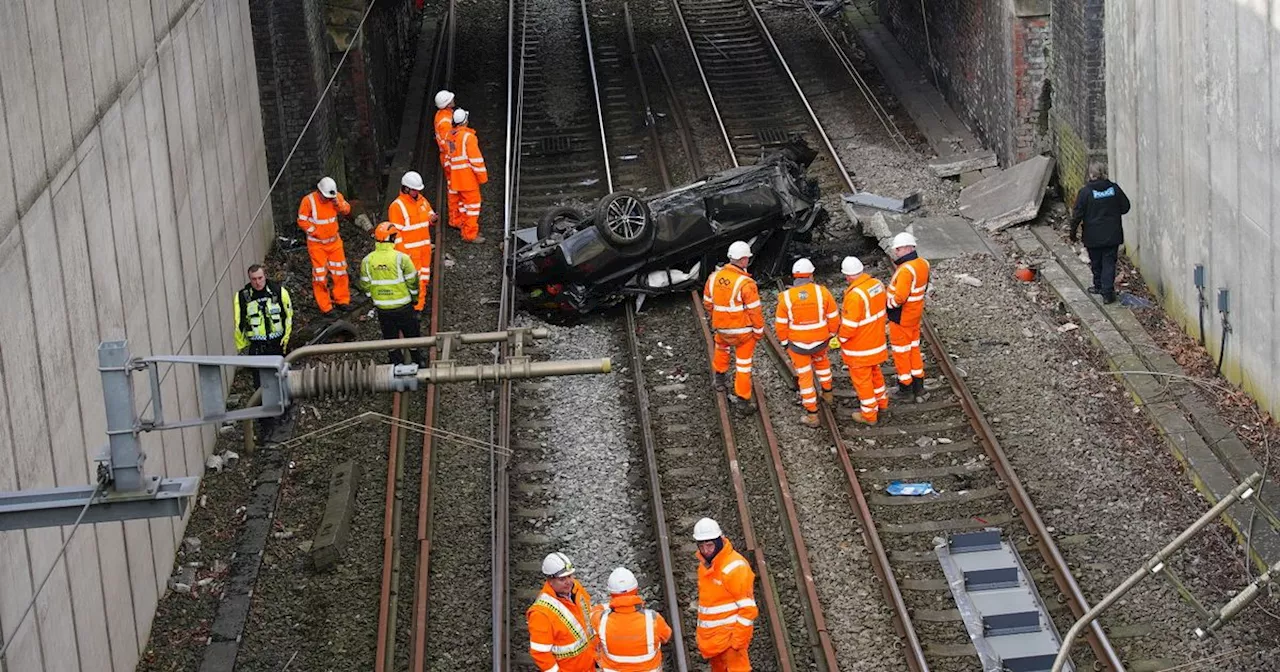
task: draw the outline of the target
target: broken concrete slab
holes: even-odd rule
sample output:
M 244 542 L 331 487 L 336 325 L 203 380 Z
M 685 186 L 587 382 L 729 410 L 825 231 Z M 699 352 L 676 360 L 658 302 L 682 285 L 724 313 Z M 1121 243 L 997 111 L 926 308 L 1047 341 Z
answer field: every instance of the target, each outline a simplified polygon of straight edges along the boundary
M 962 188 L 970 186 L 979 182 L 984 179 L 980 171 L 971 171 L 969 172 L 961 173 L 959 176 L 959 182 Z
M 909 218 L 876 213 L 871 217 L 862 220 L 862 230 L 864 235 L 876 238 L 880 247 L 889 255 L 892 237 L 907 230 L 917 238 L 919 254 L 929 260 L 956 258 L 971 254 L 990 254 L 989 250 L 978 233 L 968 221 L 961 217 L 945 216 Z
M 999 231 L 1013 225 L 1034 219 L 1038 213 L 1055 161 L 1050 157 L 1042 155 L 1026 160 L 996 175 L 964 189 L 961 193 L 959 211 L 961 215 L 974 221 L 975 225 L 984 227 L 991 231 Z
M 844 194 L 843 199 L 847 202 L 854 204 L 893 212 L 906 213 L 919 208 L 922 204 L 922 197 L 918 191 L 900 199 L 882 196 L 868 192 L 860 192 L 855 194 Z
M 335 466 L 331 473 L 328 498 L 323 516 L 312 544 L 311 557 L 313 564 L 318 571 L 328 571 L 345 557 L 345 546 L 348 537 L 361 475 L 360 467 L 353 461 L 348 461 Z
M 989 150 L 979 150 L 975 151 L 939 156 L 928 163 L 927 167 L 937 177 L 941 178 L 958 176 L 964 173 L 996 167 L 998 163 L 995 153 Z

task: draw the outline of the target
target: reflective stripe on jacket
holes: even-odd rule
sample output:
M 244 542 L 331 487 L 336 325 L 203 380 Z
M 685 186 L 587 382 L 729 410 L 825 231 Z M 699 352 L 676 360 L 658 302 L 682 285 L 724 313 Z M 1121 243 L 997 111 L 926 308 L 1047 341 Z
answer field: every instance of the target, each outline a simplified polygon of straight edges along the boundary
M 776 308 L 775 329 L 779 340 L 788 343 L 789 348 L 801 354 L 813 354 L 827 347 L 828 342 L 837 332 L 839 325 L 839 312 L 837 304 L 827 288 L 805 279 L 803 283 L 799 283 L 779 294 Z
M 703 306 L 711 316 L 711 328 L 722 335 L 738 335 L 751 333 L 758 337 L 763 336 L 764 320 L 757 285 L 748 272 L 733 264 L 725 264 L 710 275 L 704 287 Z
M 293 312 L 290 295 L 284 287 L 278 283 L 268 280 L 262 291 L 254 290 L 251 284 L 247 284 L 235 294 L 233 305 L 233 322 L 236 326 L 235 343 L 237 350 L 241 350 L 248 346 L 251 341 L 280 341 L 282 347 L 286 347 L 291 333 Z
M 395 225 L 399 233 L 396 248 L 403 251 L 431 245 L 431 219 L 436 214 L 427 198 L 420 194 L 415 200 L 410 194 L 401 193 L 390 205 L 388 211 L 388 221 Z
M 543 672 L 592 672 L 595 668 L 595 636 L 588 619 L 591 609 L 590 597 L 580 583 L 575 579 L 572 593 L 574 600 L 565 600 L 556 595 L 549 583 L 545 583 L 536 600 L 526 611 L 526 616 L 530 640 L 530 653 L 537 668 Z
M 340 192 L 333 200 L 324 198 L 318 191 L 313 191 L 301 200 L 298 212 L 298 226 L 307 233 L 307 242 L 326 243 L 332 242 L 338 238 L 338 215 L 349 215 L 351 211 L 350 205 Z
M 852 366 L 869 366 L 881 363 L 888 358 L 885 336 L 887 293 L 883 284 L 874 277 L 864 273 L 855 277 L 844 292 L 841 323 L 838 333 L 842 355 Z
M 758 612 L 754 596 L 755 574 L 741 554 L 734 550 L 726 537 L 722 547 L 709 566 L 698 554 L 698 618 L 696 638 L 700 653 L 708 659 L 748 641 Z
M 627 593 L 612 596 L 609 607 L 596 607 L 592 615 L 592 623 L 599 642 L 599 662 L 603 672 L 659 672 L 662 668 L 662 656 L 660 647 L 671 638 L 672 632 L 663 617 L 652 610 L 643 608 L 643 601 L 635 590 Z
M 448 162 L 448 136 L 453 127 L 452 117 L 454 109 L 448 108 L 437 110 L 434 120 L 434 134 L 441 158 L 442 163 Z
M 904 327 L 913 327 L 919 325 L 923 317 L 925 294 L 930 276 L 930 265 L 913 251 L 901 259 L 890 281 L 889 294 L 887 301 L 888 318 Z
M 407 305 L 417 297 L 419 286 L 418 271 L 412 260 L 407 254 L 395 249 L 392 242 L 377 242 L 374 250 L 362 260 L 359 284 L 360 289 L 371 298 L 378 309 L 389 310 Z
M 449 133 L 450 183 L 451 188 L 458 191 L 471 191 L 478 190 L 480 185 L 487 183 L 487 170 L 484 159 L 479 149 L 477 136 L 472 128 L 465 126 L 454 126 Z

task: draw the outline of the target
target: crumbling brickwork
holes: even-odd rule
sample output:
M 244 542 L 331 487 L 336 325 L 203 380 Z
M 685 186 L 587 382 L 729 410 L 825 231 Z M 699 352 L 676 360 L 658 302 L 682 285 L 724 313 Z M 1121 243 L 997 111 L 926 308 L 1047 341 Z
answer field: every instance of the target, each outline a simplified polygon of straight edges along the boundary
M 326 97 L 272 194 L 271 203 L 279 234 L 294 236 L 297 202 L 325 174 L 333 176 L 349 199 L 360 201 L 360 211 L 374 212 L 381 209 L 380 196 L 383 191 L 385 158 L 394 148 L 414 53 L 420 14 L 413 0 L 379 0 L 358 38 L 354 32 L 370 0 L 256 0 L 250 4 L 269 174 L 274 177 L 287 157 L 349 43 L 353 46 L 330 94 Z
M 1048 97 L 1043 95 L 1047 73 L 1050 26 L 1047 1 L 967 0 L 879 0 L 879 12 L 883 21 L 952 105 L 1007 165 L 1048 149 Z
M 1051 27 L 1053 45 L 1051 51 L 1050 78 L 1053 83 L 1052 104 L 1049 114 L 1053 149 L 1057 160 L 1059 179 L 1068 198 L 1082 186 L 1088 163 L 1094 159 L 1106 159 L 1105 44 L 1104 34 L 1105 20 L 1104 0 L 1053 0 Z

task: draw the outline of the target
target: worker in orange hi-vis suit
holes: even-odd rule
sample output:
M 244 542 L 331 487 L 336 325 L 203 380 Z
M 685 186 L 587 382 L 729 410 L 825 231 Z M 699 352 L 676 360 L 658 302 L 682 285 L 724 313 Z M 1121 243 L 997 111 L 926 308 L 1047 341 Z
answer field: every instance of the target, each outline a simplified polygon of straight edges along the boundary
M 924 367 L 920 346 L 920 335 L 924 309 L 925 296 L 930 276 L 930 264 L 916 252 L 916 240 L 912 234 L 904 232 L 895 236 L 891 243 L 891 252 L 896 268 L 888 286 L 887 309 L 889 342 L 899 386 L 895 395 L 922 403 L 927 400 L 924 382 Z
M 591 621 L 598 640 L 598 658 L 602 669 L 612 672 L 660 672 L 663 668 L 661 646 L 671 639 L 673 632 L 662 615 L 644 606 L 644 600 L 638 595 L 638 583 L 633 573 L 626 568 L 618 567 L 611 572 L 607 582 L 610 598 L 608 605 L 598 605 L 593 610 Z
M 402 175 L 400 194 L 388 207 L 388 219 L 398 230 L 396 249 L 408 255 L 417 267 L 419 276 L 419 291 L 415 309 L 421 311 L 425 306 L 426 290 L 431 278 L 432 250 L 431 227 L 438 217 L 427 199 L 421 194 L 424 184 L 421 175 L 413 170 Z
M 480 186 L 487 183 L 488 177 L 484 159 L 480 151 L 475 131 L 468 126 L 469 113 L 464 109 L 458 108 L 453 113 L 453 127 L 449 135 L 450 177 L 450 189 L 458 191 L 461 211 L 461 237 L 464 242 L 482 244 L 486 240 L 479 234 L 479 218 L 481 206 Z
M 754 350 L 757 342 L 764 334 L 764 320 L 757 284 L 746 270 L 752 254 L 749 244 L 740 240 L 731 244 L 728 251 L 729 263 L 720 267 L 708 277 L 704 289 L 703 304 L 710 317 L 715 347 L 713 367 L 716 374 L 714 386 L 718 392 L 728 388 L 730 349 L 734 354 L 736 376 L 732 379 L 734 394 L 728 395 L 729 402 L 739 411 L 750 412 L 755 408 L 751 395 L 751 376 Z
M 317 186 L 317 190 L 310 193 L 301 200 L 298 213 L 298 226 L 306 233 L 308 250 L 313 268 L 313 292 L 316 302 L 322 313 L 327 314 L 332 311 L 334 302 L 344 309 L 350 304 L 349 280 L 343 243 L 339 234 L 338 216 L 351 214 L 351 207 L 337 188 L 336 183 L 331 177 L 322 177 Z M 333 282 L 331 297 L 327 280 L 331 275 Z
M 854 390 L 859 399 L 860 411 L 853 414 L 854 421 L 873 426 L 878 422 L 878 411 L 888 408 L 888 395 L 880 365 L 888 359 L 885 335 L 887 293 L 882 283 L 864 272 L 864 266 L 857 257 L 850 256 L 843 260 L 841 270 L 848 284 L 843 296 L 842 318 L 837 337 L 840 343 L 842 358 L 848 370 Z
M 821 387 L 824 400 L 831 404 L 832 376 L 828 354 L 829 341 L 836 333 L 839 326 L 839 308 L 830 291 L 813 281 L 814 266 L 809 259 L 803 258 L 796 261 L 792 269 L 794 285 L 778 295 L 775 319 L 775 328 L 778 339 L 786 348 L 796 372 L 802 404 L 806 412 L 801 419 L 802 424 L 816 427 L 819 423 L 817 386 Z M 815 373 L 818 381 L 815 386 Z
M 435 96 L 434 101 L 438 109 L 434 119 L 434 133 L 439 152 L 439 158 L 443 175 L 446 181 L 447 189 L 447 223 L 451 228 L 460 229 L 463 217 L 460 209 L 460 202 L 458 193 L 453 187 L 449 175 L 449 150 L 448 143 L 449 135 L 453 128 L 453 115 L 455 108 L 455 94 L 446 90 L 441 90 Z
M 597 639 L 590 620 L 592 608 L 589 594 L 574 577 L 575 569 L 570 559 L 564 553 L 554 552 L 546 556 L 542 563 L 542 572 L 546 579 L 534 602 L 526 611 L 530 654 L 537 669 L 543 672 L 592 672 L 596 670 Z
M 696 543 L 698 563 L 698 613 L 696 640 L 700 655 L 709 662 L 711 672 L 750 672 L 751 666 L 748 651 L 754 631 L 754 622 L 758 615 L 758 608 L 754 596 L 755 574 L 743 556 L 735 550 L 715 520 L 703 517 L 694 526 L 693 536 Z

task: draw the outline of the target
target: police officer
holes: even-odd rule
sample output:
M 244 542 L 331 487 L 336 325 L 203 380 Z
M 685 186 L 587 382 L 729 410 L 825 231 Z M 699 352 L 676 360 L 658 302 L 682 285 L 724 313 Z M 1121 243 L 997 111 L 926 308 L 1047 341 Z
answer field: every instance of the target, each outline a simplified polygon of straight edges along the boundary
M 264 265 L 254 263 L 247 270 L 249 282 L 236 293 L 234 300 L 235 343 L 238 353 L 245 355 L 283 355 L 291 334 L 293 311 L 289 292 L 279 283 L 267 279 Z M 255 387 L 260 385 L 258 369 L 253 369 Z
M 1076 242 L 1079 229 L 1083 223 L 1082 241 L 1088 252 L 1092 274 L 1093 286 L 1089 289 L 1089 293 L 1101 295 L 1104 303 L 1112 303 L 1115 299 L 1114 281 L 1119 247 L 1124 241 L 1121 217 L 1130 211 L 1130 201 L 1120 186 L 1109 180 L 1105 165 L 1093 162 L 1088 169 L 1088 182 L 1079 190 L 1075 203 L 1069 237 L 1072 243 Z
M 375 230 L 375 250 L 362 259 L 359 287 L 366 295 L 370 296 L 376 308 L 383 339 L 414 338 L 421 336 L 418 310 L 413 306 L 419 291 L 419 275 L 417 267 L 408 255 L 395 249 L 398 232 L 396 226 L 389 222 L 383 222 Z M 421 349 L 411 349 L 413 361 L 421 367 L 427 365 Z M 396 365 L 404 363 L 401 348 L 390 352 L 390 363 Z

